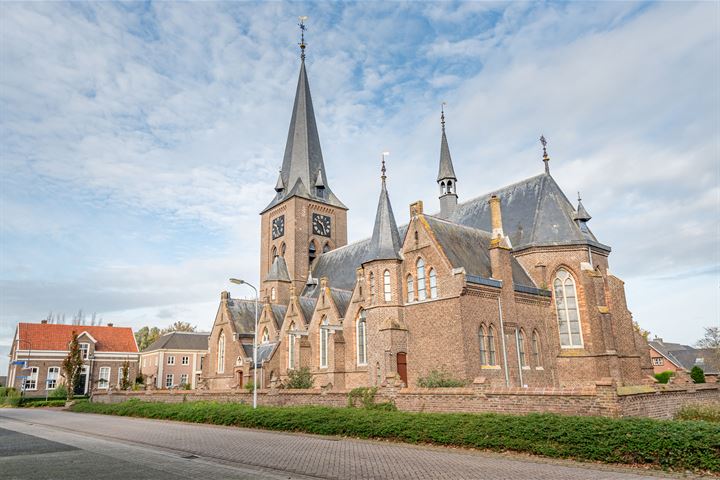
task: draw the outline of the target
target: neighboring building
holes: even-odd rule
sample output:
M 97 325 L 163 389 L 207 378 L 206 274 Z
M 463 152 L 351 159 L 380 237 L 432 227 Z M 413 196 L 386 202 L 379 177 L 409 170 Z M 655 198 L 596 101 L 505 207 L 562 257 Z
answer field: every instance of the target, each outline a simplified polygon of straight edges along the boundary
M 129 362 L 129 380 L 134 381 L 138 368 L 138 348 L 131 328 L 114 326 L 110 323 L 105 326 L 96 326 L 49 324 L 44 320 L 40 323 L 19 323 L 11 346 L 8 376 L 8 385 L 23 390 L 27 396 L 42 396 L 64 382 L 61 372 L 62 361 L 67 357 L 73 332 L 78 333 L 78 339 L 85 363 L 80 380 L 76 388 L 76 394 L 86 394 L 92 389 L 105 390 L 118 387 L 121 379 L 121 370 L 125 361 Z
M 425 214 L 421 200 L 409 206 L 410 224 L 397 227 L 388 191 L 384 161 L 374 227 L 370 238 L 347 245 L 347 208 L 330 188 L 316 124 L 303 53 L 282 168 L 274 188 L 276 194 L 261 214 L 259 343 L 260 387 L 287 380 L 289 370 L 307 367 L 313 372 L 316 387 L 347 388 L 395 383 L 416 386 L 419 379 L 437 369 L 464 381 L 509 386 L 579 386 L 610 378 L 623 386 L 648 382 L 652 372 L 647 343 L 635 329 L 625 299 L 624 282 L 609 272 L 610 247 L 598 241 L 588 226 L 591 217 L 579 199 L 575 209 L 550 173 L 549 158 L 542 139 L 544 172 L 463 203 L 458 203 L 457 176 L 452 162 L 443 113 L 441 117 L 440 154 L 436 183 L 440 193 L 440 213 Z M 252 347 L 255 318 L 253 301 L 233 299 L 224 291 L 209 341 L 209 354 L 203 370 L 204 388 L 239 388 L 252 377 Z M 376 182 L 363 184 L 357 178 L 358 188 L 372 189 Z
M 203 366 L 204 357 L 207 353 L 209 333 L 195 332 L 170 332 L 161 336 L 153 343 L 140 353 L 140 369 L 145 378 L 146 385 L 154 385 L 157 389 L 178 388 L 185 384 L 192 389 L 196 388 Z
M 0 376 L 0 387 L 3 387 L 7 386 L 7 376 Z
M 720 375 L 720 352 L 716 349 L 704 348 L 706 349 L 700 349 L 685 345 L 676 343 L 664 342 L 662 338 L 657 337 L 653 340 L 648 342 L 650 356 L 655 374 L 667 371 L 683 371 L 689 373 L 694 366 L 698 366 L 704 371 L 707 381 L 715 381 Z

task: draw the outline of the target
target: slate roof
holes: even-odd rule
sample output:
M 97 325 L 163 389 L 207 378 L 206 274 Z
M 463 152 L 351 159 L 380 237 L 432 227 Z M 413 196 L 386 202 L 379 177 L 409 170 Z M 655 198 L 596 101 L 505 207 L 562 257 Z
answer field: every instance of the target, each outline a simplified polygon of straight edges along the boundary
M 298 298 L 298 302 L 303 314 L 305 323 L 308 324 L 312 317 L 317 301 L 317 299 L 305 296 L 301 296 Z
M 258 304 L 258 314 L 256 319 L 255 314 L 255 300 L 249 300 L 228 298 L 227 303 L 228 309 L 230 313 L 232 321 L 238 334 L 247 334 L 254 335 L 254 331 L 256 320 L 260 317 L 262 310 L 262 305 Z
M 280 178 L 277 183 L 276 190 L 282 187 L 263 212 L 293 196 L 297 196 L 347 209 L 334 194 L 329 187 L 325 170 L 321 148 L 304 60 L 302 60 L 300 69 L 291 120 L 288 133 Z M 324 186 L 324 194 L 322 198 L 316 195 L 315 186 L 318 182 Z
M 451 179 L 456 180 L 456 177 L 453 166 L 450 153 L 443 120 L 441 143 L 440 156 L 439 169 L 437 179 L 438 182 L 444 179 Z
M 33 351 L 48 350 L 67 351 L 74 331 L 79 335 L 84 332 L 89 333 L 96 341 L 95 350 L 101 352 L 139 352 L 132 329 L 128 327 L 93 326 L 77 325 L 30 323 L 18 323 L 19 349 L 29 349 Z
M 169 332 L 161 336 L 142 352 L 146 352 L 163 349 L 184 350 L 208 350 L 208 339 L 210 334 L 206 332 Z
M 277 329 L 278 331 L 281 327 L 287 310 L 287 305 L 272 304 L 271 309 L 273 313 L 273 318 L 276 330 Z
M 257 362 L 259 366 L 264 362 L 268 360 L 271 356 L 278 343 L 276 342 L 269 343 L 259 344 L 257 348 Z M 253 357 L 252 352 L 252 347 L 250 357 L 251 358 Z
M 379 197 L 372 237 L 370 240 L 369 250 L 365 261 L 396 259 L 401 259 L 400 252 L 402 247 L 402 243 L 393 212 L 386 186 L 385 176 L 383 171 L 380 196 Z
M 267 281 L 280 281 L 291 282 L 286 262 L 283 257 L 278 255 L 274 259 L 270 269 L 266 278 L 264 279 Z
M 347 311 L 352 295 L 352 291 L 346 290 L 342 290 L 334 288 L 330 288 L 330 293 L 333 300 L 339 312 L 340 316 L 344 318 L 345 314 Z
M 485 231 L 491 231 L 490 211 L 488 201 L 493 194 L 500 197 L 504 232 L 510 239 L 513 249 L 517 249 L 540 245 L 557 245 L 588 244 L 610 251 L 610 247 L 599 243 L 588 228 L 584 233 L 574 220 L 576 211 L 550 174 L 543 173 L 473 199 L 458 205 L 448 220 Z
M 658 340 L 648 341 L 648 344 L 663 356 L 680 368 L 689 371 L 696 365 L 703 369 L 706 374 L 720 374 L 720 354 L 710 349 L 699 349 L 686 345 Z M 702 359 L 702 362 L 697 362 L 698 359 Z

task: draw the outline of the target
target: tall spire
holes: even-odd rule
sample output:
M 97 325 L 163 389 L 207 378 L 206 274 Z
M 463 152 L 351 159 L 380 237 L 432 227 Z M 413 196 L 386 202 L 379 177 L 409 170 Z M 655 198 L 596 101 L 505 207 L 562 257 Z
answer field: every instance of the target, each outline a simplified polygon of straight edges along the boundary
M 301 37 L 301 62 L 295 97 L 280 176 L 276 186 L 283 186 L 282 190 L 276 189 L 277 193 L 274 199 L 263 211 L 265 211 L 291 197 L 298 196 L 347 209 L 333 193 L 328 184 L 310 90 L 305 63 L 305 50 L 306 46 L 304 38 L 306 17 L 300 17 Z M 321 184 L 321 188 L 316 187 Z
M 372 238 L 371 237 L 370 248 L 365 262 L 376 260 L 400 259 L 400 252 L 402 245 L 399 233 L 390 202 L 386 186 L 386 178 L 385 157 L 389 152 L 383 152 L 382 157 L 381 180 L 381 190 L 376 215 Z
M 548 142 L 547 141 L 544 136 L 544 135 L 541 134 L 541 136 L 539 140 L 543 148 L 543 161 L 545 165 L 545 173 L 548 174 L 550 173 L 549 167 L 549 163 L 550 159 L 547 152 L 546 146 Z
M 441 139 L 440 158 L 438 175 L 436 180 L 440 189 L 440 217 L 447 218 L 452 214 L 457 205 L 456 185 L 457 181 L 453 166 L 446 134 L 444 109 L 445 103 L 443 102 L 441 106 Z

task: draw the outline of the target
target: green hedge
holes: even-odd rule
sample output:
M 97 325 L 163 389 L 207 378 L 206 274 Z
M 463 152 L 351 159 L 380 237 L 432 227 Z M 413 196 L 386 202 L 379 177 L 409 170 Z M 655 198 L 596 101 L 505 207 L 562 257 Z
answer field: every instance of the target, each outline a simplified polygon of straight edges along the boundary
M 427 443 L 503 451 L 508 450 L 547 456 L 612 463 L 647 464 L 668 469 L 720 471 L 720 431 L 715 424 L 699 421 L 676 422 L 636 418 L 614 419 L 599 417 L 572 417 L 549 414 L 533 414 L 521 416 L 496 414 L 412 413 L 349 408 L 314 407 L 261 407 L 256 410 L 242 404 L 209 402 L 153 403 L 133 399 L 119 404 L 78 403 L 72 407 L 72 411 L 110 414 L 275 430 L 305 432 L 315 434 L 387 439 L 413 443 Z

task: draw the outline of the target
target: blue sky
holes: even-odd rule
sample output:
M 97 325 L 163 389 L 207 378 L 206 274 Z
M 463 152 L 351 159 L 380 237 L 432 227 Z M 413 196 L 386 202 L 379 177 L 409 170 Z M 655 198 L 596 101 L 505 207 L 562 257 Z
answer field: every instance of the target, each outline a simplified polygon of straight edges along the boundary
M 439 149 L 439 105 L 445 100 L 449 140 L 462 201 L 542 171 L 539 133 L 548 136 L 552 173 L 569 197 L 581 190 L 595 236 L 612 247 L 611 271 L 625 280 L 629 307 L 642 327 L 673 341 L 694 343 L 707 325 L 718 324 L 720 273 L 720 138 L 718 3 L 532 2 L 323 3 L 52 3 L 4 3 L 0 16 L 0 347 L 8 348 L 17 321 L 38 321 L 50 311 L 72 314 L 80 308 L 123 326 L 165 325 L 179 319 L 209 330 L 223 288 L 240 297 L 250 293 L 226 283 L 229 276 L 258 279 L 259 211 L 269 202 L 282 158 L 299 64 L 297 15 L 308 15 L 308 71 L 330 184 L 349 209 L 350 241 L 370 235 L 376 201 L 379 152 L 389 149 L 388 184 L 398 223 L 407 222 L 407 204 L 421 198 L 431 211 L 437 208 L 435 179 Z

